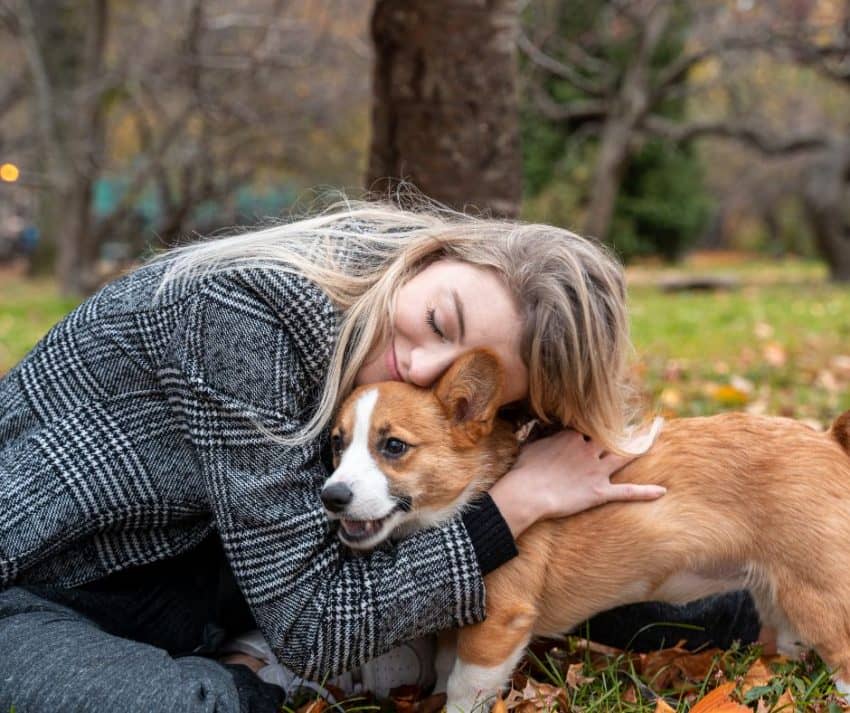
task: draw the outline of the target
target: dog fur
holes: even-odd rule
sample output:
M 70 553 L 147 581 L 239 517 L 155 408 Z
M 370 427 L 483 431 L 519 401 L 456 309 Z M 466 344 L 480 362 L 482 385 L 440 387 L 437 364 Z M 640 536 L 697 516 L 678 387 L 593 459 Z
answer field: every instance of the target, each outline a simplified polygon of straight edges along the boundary
M 850 411 L 838 418 L 829 432 L 823 434 L 793 420 L 734 413 L 669 421 L 649 451 L 613 476 L 613 481 L 665 485 L 668 494 L 655 501 L 610 503 L 565 519 L 538 522 L 518 539 L 519 556 L 486 576 L 487 619 L 457 632 L 456 658 L 447 682 L 448 710 L 468 711 L 501 688 L 533 636 L 561 634 L 602 610 L 637 601 L 686 602 L 712 594 L 746 587 L 752 593 L 764 623 L 777 629 L 780 649 L 791 654 L 813 647 L 832 669 L 840 691 L 850 692 L 850 559 L 843 547 L 850 542 Z M 510 468 L 518 451 L 513 429 L 495 417 L 503 380 L 497 359 L 487 351 L 474 351 L 458 360 L 430 392 L 397 382 L 361 387 L 345 402 L 335 428 L 337 468 L 329 482 L 349 482 L 353 494 L 350 510 L 330 514 L 334 519 L 382 522 L 378 533 L 363 545 L 371 547 L 391 536 L 434 525 L 450 517 Z M 381 496 L 358 500 L 363 468 L 367 462 Z M 390 437 L 409 445 L 403 454 L 389 459 L 384 451 Z M 351 457 L 353 438 L 360 438 L 359 457 Z

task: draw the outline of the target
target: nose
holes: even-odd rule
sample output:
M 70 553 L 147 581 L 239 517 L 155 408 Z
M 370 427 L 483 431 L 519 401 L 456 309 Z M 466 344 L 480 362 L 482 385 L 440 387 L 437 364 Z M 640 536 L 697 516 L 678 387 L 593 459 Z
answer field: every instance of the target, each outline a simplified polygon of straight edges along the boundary
M 320 495 L 322 501 L 325 506 L 330 512 L 337 513 L 342 512 L 351 501 L 353 497 L 353 493 L 349 487 L 343 483 L 336 483 L 323 488 Z
M 456 355 L 454 349 L 442 349 L 438 350 L 425 348 L 417 348 L 410 351 L 408 377 L 411 383 L 421 387 L 429 387 L 434 384 L 444 371 L 450 366 Z

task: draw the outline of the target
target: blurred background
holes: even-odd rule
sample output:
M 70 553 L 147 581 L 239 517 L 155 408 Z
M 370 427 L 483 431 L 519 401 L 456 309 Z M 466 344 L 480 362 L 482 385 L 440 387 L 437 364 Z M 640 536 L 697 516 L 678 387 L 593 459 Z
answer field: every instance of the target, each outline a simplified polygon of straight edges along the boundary
M 12 367 L 52 325 L 91 291 L 153 252 L 183 241 L 308 210 L 321 201 L 325 189 L 386 194 L 404 181 L 449 206 L 565 226 L 609 244 L 627 264 L 636 348 L 635 377 L 648 407 L 670 415 L 708 413 L 729 408 L 791 415 L 821 426 L 850 404 L 850 7 L 848 0 L 159 0 L 0 0 L 0 374 Z

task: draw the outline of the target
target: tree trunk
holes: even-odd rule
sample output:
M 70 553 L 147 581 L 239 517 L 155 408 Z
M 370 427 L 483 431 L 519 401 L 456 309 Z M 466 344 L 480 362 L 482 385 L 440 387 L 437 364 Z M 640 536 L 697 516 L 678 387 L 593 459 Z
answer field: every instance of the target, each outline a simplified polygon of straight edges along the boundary
M 521 198 L 521 158 L 519 141 L 516 43 L 518 13 L 517 0 L 377 0 L 371 21 L 376 55 L 374 77 L 373 131 L 367 180 L 368 189 L 382 193 L 397 187 L 400 181 L 410 182 L 425 195 L 459 210 L 469 206 L 499 216 L 517 216 Z
M 631 157 L 631 140 L 638 126 L 651 108 L 652 92 L 652 78 L 651 65 L 654 53 L 667 27 L 671 14 L 671 8 L 668 3 L 660 2 L 652 6 L 642 28 L 638 48 L 625 73 L 618 93 L 612 100 L 612 105 L 603 128 L 584 229 L 586 234 L 604 241 L 608 239 L 617 197 L 619 193 L 623 173 Z
M 89 0 L 85 3 L 75 3 L 70 0 L 18 0 L 17 7 L 22 40 L 37 98 L 35 106 L 43 168 L 49 183 L 48 193 L 40 198 L 40 221 L 46 241 L 55 245 L 55 272 L 63 294 L 86 295 L 94 283 L 94 267 L 99 246 L 92 241 L 91 204 L 95 181 L 99 175 L 105 146 L 105 127 L 101 89 L 96 86 L 103 72 L 108 28 L 109 0 Z
M 838 282 L 850 282 L 850 211 L 847 206 L 850 198 L 850 142 L 840 146 L 836 146 L 825 152 L 820 160 L 814 162 L 808 173 L 804 193 L 804 203 L 819 253 L 828 265 L 831 280 Z
M 600 140 L 600 146 L 595 166 L 590 195 L 590 201 L 584 223 L 584 234 L 604 241 L 608 238 L 616 202 L 619 192 L 623 173 L 630 158 L 630 140 L 635 127 L 621 117 L 612 114 L 605 123 Z

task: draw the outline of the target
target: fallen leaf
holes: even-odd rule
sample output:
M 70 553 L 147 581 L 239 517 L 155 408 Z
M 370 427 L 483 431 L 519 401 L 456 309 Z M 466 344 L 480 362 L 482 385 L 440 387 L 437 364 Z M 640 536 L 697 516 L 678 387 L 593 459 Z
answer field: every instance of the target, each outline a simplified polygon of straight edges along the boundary
M 679 389 L 668 387 L 663 389 L 659 397 L 660 403 L 665 407 L 671 409 L 675 409 L 682 405 L 682 395 Z
M 716 656 L 721 652 L 717 649 L 711 649 L 695 654 L 681 647 L 685 642 L 681 642 L 674 647 L 640 655 L 639 660 L 639 667 L 642 675 L 651 680 L 653 687 L 658 689 L 673 688 L 680 688 L 683 682 L 694 682 L 701 681 L 709 674 Z
M 752 394 L 755 388 L 753 382 L 739 375 L 732 375 L 729 381 L 731 386 L 735 389 L 747 395 L 748 396 Z
M 749 392 L 737 387 L 731 383 L 729 384 L 709 384 L 706 388 L 707 395 L 720 405 L 727 406 L 733 406 L 737 407 L 745 405 L 749 399 Z
M 763 322 L 759 322 L 755 324 L 754 329 L 755 336 L 761 339 L 768 339 L 773 336 L 774 332 L 773 328 L 770 324 Z
M 566 692 L 563 688 L 554 686 L 546 683 L 536 683 L 537 692 L 535 700 L 537 701 L 538 707 L 542 707 L 545 710 L 550 710 L 554 708 L 556 703 L 559 710 L 567 710 L 569 706 Z
M 675 709 L 674 709 L 663 699 L 658 697 L 656 704 L 655 713 L 675 713 Z
M 746 693 L 753 688 L 767 685 L 775 675 L 765 664 L 761 658 L 754 662 L 745 675 L 741 685 L 742 693 Z
M 842 390 L 842 388 L 835 376 L 831 371 L 824 369 L 819 372 L 816 382 L 820 387 L 831 393 L 836 393 Z
M 731 695 L 735 688 L 735 682 L 729 682 L 720 685 L 693 705 L 689 713 L 751 713 L 751 709 L 733 700 Z
M 584 675 L 583 672 L 584 665 L 581 663 L 574 663 L 569 665 L 566 674 L 566 682 L 569 688 L 574 690 L 581 686 L 594 680 L 594 677 Z
M 833 371 L 846 379 L 850 378 L 850 355 L 835 355 L 830 360 L 830 366 Z
M 780 367 L 784 366 L 787 360 L 787 355 L 785 349 L 779 343 L 771 342 L 763 346 L 762 353 L 765 361 L 772 366 L 776 367 Z

